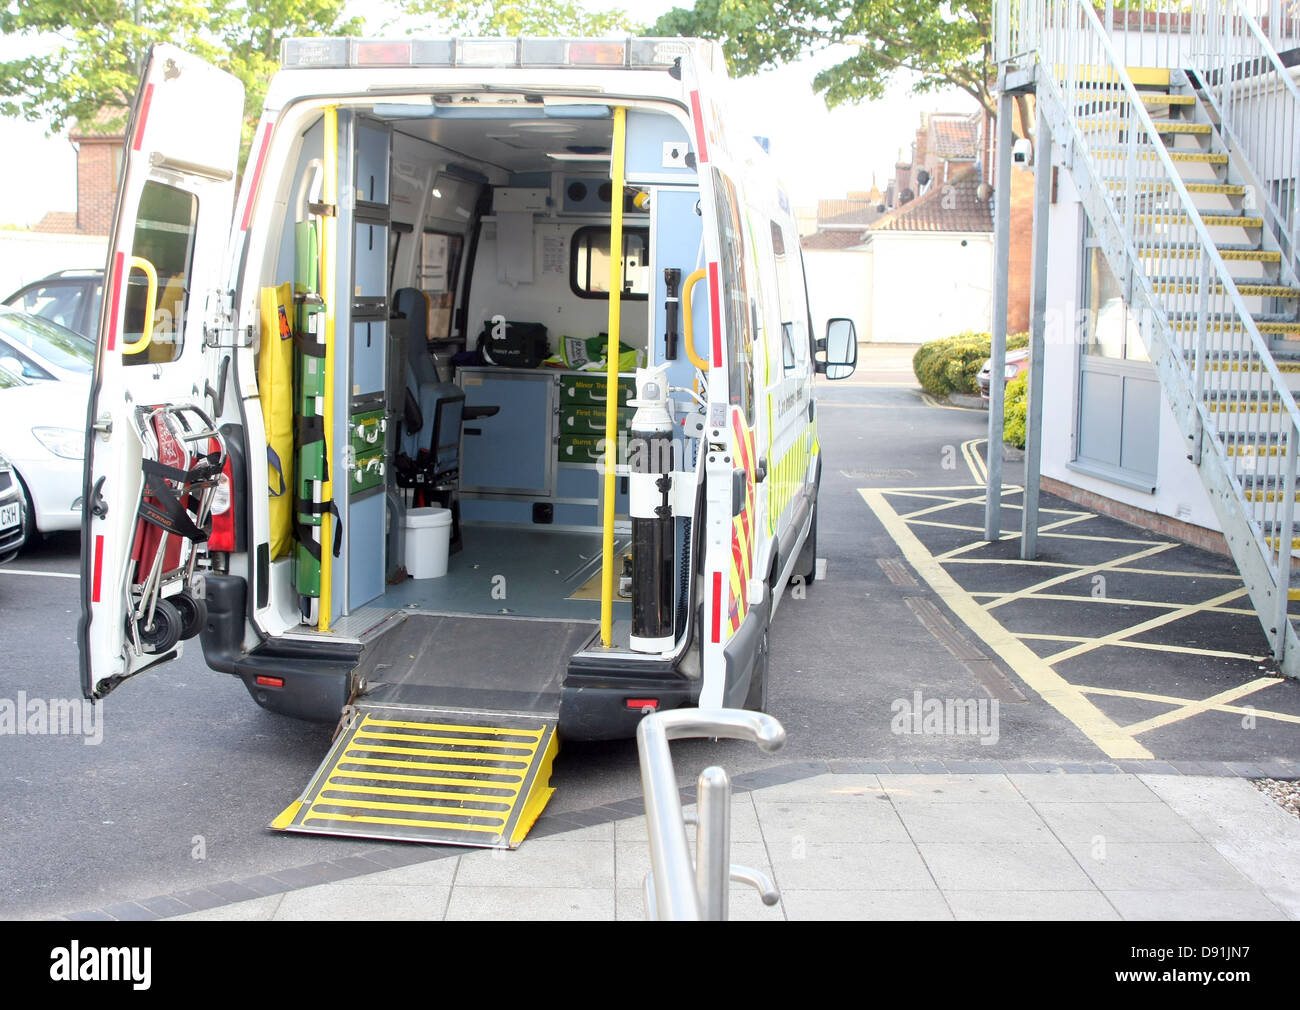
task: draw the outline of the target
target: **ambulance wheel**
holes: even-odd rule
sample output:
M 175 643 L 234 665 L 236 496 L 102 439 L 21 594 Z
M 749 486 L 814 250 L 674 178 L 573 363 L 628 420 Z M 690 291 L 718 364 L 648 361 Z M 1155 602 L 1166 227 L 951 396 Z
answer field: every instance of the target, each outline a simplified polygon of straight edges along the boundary
M 198 635 L 205 626 L 207 618 L 206 602 L 196 598 L 187 591 L 181 592 L 167 599 L 178 611 L 181 623 L 180 639 L 188 640 Z
M 767 711 L 770 658 L 771 587 L 766 590 L 763 608 L 762 627 L 758 642 L 748 695 L 745 704 L 745 709 L 761 712 Z
M 158 600 L 155 606 L 152 624 L 141 624 L 139 628 L 140 639 L 145 651 L 154 654 L 170 651 L 180 639 L 182 628 L 182 620 L 179 610 L 168 600 Z

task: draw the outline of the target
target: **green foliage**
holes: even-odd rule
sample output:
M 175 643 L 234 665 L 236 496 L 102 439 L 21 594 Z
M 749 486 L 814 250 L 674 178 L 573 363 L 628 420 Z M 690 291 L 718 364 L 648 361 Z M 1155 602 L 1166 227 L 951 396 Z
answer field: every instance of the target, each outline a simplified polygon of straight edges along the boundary
M 942 4 L 929 0 L 698 0 L 692 9 L 675 8 L 661 17 L 648 34 L 692 36 L 720 40 L 732 71 L 744 75 L 781 65 L 832 45 L 849 45 L 857 49 L 848 59 L 818 74 L 813 84 L 831 106 L 882 97 L 892 79 L 901 72 L 915 74 L 912 90 L 921 93 L 952 86 L 966 92 L 991 113 L 995 113 L 992 91 L 996 76 L 990 44 L 992 0 L 950 0 Z
M 0 63 L 0 114 L 46 122 L 52 134 L 63 131 L 74 119 L 103 133 L 123 130 L 144 58 L 152 44 L 166 41 L 204 58 L 238 77 L 246 87 L 245 152 L 271 74 L 277 65 L 281 39 L 297 35 L 344 35 L 360 33 L 360 19 L 343 17 L 344 0 L 159 0 L 95 0 L 73 4 L 63 0 L 23 0 L 0 8 L 0 33 L 30 39 L 30 54 Z
M 640 27 L 629 20 L 627 12 L 620 9 L 589 11 L 576 0 L 417 0 L 407 0 L 398 4 L 406 16 L 427 16 L 429 26 L 435 31 L 484 36 L 569 36 L 592 37 L 639 32 Z M 425 26 L 417 26 L 409 30 L 420 31 Z
M 966 331 L 961 333 L 922 344 L 914 354 L 913 369 L 923 389 L 934 396 L 945 396 L 952 392 L 973 394 L 978 393 L 978 374 L 991 352 L 991 334 Z M 1008 334 L 1007 349 L 1028 347 L 1028 333 Z
M 1004 413 L 1004 441 L 1021 449 L 1026 447 L 1027 389 L 1028 371 L 1017 376 L 1014 380 L 1008 382 L 1005 388 Z

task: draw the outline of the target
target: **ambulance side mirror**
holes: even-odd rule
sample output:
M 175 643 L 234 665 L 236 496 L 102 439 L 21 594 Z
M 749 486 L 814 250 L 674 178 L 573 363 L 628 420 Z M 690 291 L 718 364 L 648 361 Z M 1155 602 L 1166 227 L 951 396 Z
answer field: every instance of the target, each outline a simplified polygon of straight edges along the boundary
M 856 368 L 858 350 L 855 323 L 849 318 L 831 318 L 827 324 L 827 335 L 817 341 L 815 367 L 817 372 L 825 375 L 831 380 L 848 378 Z

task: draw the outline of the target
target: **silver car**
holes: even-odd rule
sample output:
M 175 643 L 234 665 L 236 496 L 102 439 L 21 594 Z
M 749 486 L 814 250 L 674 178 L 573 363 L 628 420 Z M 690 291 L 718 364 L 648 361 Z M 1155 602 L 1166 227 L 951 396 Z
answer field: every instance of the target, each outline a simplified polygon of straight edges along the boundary
M 12 560 L 25 543 L 29 529 L 29 520 L 27 516 L 22 489 L 7 459 L 0 454 L 0 565 Z M 4 377 L 0 373 L 0 382 Z

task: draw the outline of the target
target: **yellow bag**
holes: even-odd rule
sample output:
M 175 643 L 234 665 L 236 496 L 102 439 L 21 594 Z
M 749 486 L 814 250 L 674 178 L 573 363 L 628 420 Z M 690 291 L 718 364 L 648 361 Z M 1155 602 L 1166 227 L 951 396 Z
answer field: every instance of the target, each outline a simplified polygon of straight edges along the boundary
M 267 442 L 270 543 L 270 557 L 274 559 L 288 554 L 293 543 L 293 381 L 294 343 L 292 336 L 292 285 L 287 283 L 275 288 L 264 288 L 261 292 L 261 341 L 258 363 L 258 385 Z

